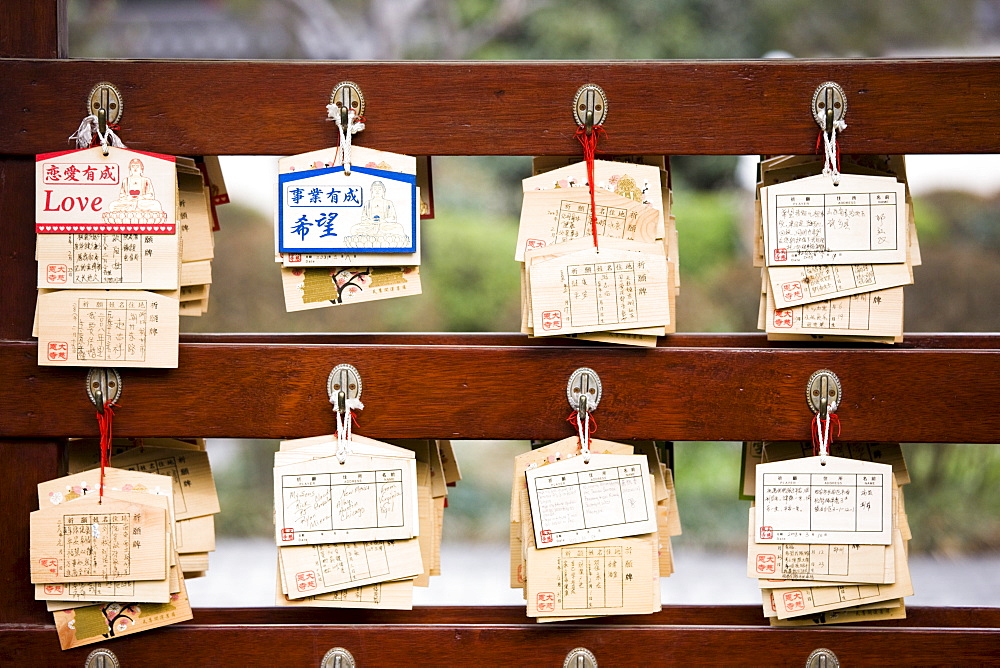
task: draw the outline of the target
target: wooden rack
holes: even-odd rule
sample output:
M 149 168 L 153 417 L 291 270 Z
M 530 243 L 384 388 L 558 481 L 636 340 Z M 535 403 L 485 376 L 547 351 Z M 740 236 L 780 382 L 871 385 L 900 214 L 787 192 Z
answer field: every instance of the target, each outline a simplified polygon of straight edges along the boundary
M 0 544 L 0 663 L 80 665 L 94 645 L 61 653 L 50 617 L 28 583 L 28 513 L 35 508 L 35 484 L 62 474 L 62 437 L 95 435 L 94 413 L 84 391 L 85 370 L 39 367 L 30 333 L 36 292 L 33 225 L 34 154 L 63 148 L 91 87 L 100 80 L 115 83 L 128 101 L 125 129 L 130 148 L 182 155 L 291 154 L 331 145 L 337 136 L 321 111 L 333 85 L 346 78 L 361 84 L 373 120 L 363 137 L 366 146 L 418 155 L 520 155 L 577 153 L 569 104 L 582 83 L 601 84 L 615 107 L 604 149 L 611 153 L 686 154 L 811 153 L 818 131 L 808 110 L 812 92 L 821 81 L 838 81 L 850 99 L 850 129 L 840 137 L 843 151 L 857 153 L 1000 153 L 1000 59 L 435 63 L 67 60 L 65 4 L 58 0 L 11 0 L 0 14 L 0 115 L 6 128 L 0 137 L 0 460 L 4 537 Z M 808 439 L 809 410 L 803 397 L 806 380 L 817 368 L 832 368 L 843 381 L 842 440 L 1000 443 L 1000 335 L 910 335 L 898 346 L 771 344 L 756 334 L 666 336 L 655 349 L 633 349 L 578 342 L 531 340 L 519 335 L 319 335 L 183 335 L 177 370 L 123 370 L 129 407 L 115 418 L 119 436 L 298 437 L 330 432 L 333 422 L 324 391 L 326 375 L 335 364 L 348 361 L 363 371 L 366 393 L 395 399 L 373 403 L 364 413 L 367 436 L 522 439 L 564 437 L 565 381 L 574 368 L 596 368 L 609 391 L 600 407 L 601 437 L 685 440 Z M 587 647 L 604 666 L 730 663 L 803 665 L 812 650 L 826 646 L 844 663 L 970 664 L 996 662 L 1000 645 L 1000 608 L 911 608 L 905 621 L 796 630 L 769 628 L 756 606 L 666 606 L 660 614 L 553 625 L 532 624 L 520 608 L 420 608 L 407 612 L 266 609 L 198 610 L 190 622 L 105 643 L 126 666 L 164 663 L 169 656 L 198 666 L 265 662 L 316 665 L 331 646 L 349 648 L 360 665 L 561 664 L 572 647 Z M 515 404 L 495 401 L 497 387 L 518 388 L 501 394 L 531 398 Z

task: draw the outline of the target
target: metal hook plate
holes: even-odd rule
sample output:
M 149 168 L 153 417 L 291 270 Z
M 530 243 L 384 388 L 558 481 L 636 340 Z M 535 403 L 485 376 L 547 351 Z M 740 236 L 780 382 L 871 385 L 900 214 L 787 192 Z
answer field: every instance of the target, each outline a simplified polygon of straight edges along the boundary
M 90 368 L 86 377 L 86 388 L 89 399 L 97 408 L 102 413 L 107 402 L 116 403 L 122 391 L 122 382 L 119 374 L 115 368 Z
M 99 648 L 94 650 L 90 653 L 85 661 L 85 668 L 119 668 L 120 664 L 116 656 L 111 649 Z
M 583 366 L 572 373 L 567 385 L 567 398 L 570 405 L 575 411 L 579 408 L 581 396 L 586 398 L 586 410 L 591 413 L 598 405 L 602 395 L 602 387 L 599 375 L 592 369 Z
M 595 655 L 589 650 L 585 648 L 579 647 L 570 651 L 567 655 L 563 665 L 566 668 L 597 668 L 598 664 Z
M 818 648 L 811 653 L 806 662 L 805 668 L 838 668 L 840 664 L 838 659 L 835 654 L 831 650 L 824 648 Z
M 826 120 L 829 116 L 829 111 L 832 107 L 832 120 L 836 122 L 845 119 L 847 108 L 846 94 L 840 85 L 832 81 L 828 81 L 821 84 L 815 89 L 811 107 L 814 119 L 821 128 L 827 127 Z
M 336 404 L 339 393 L 343 391 L 345 394 L 345 399 L 360 399 L 362 391 L 362 384 L 360 375 L 358 371 L 353 365 L 347 364 L 338 364 L 330 373 L 328 379 L 328 392 L 331 403 Z
M 330 104 L 336 106 L 342 115 L 342 118 L 346 116 L 348 109 L 353 109 L 357 116 L 363 116 L 365 111 L 365 100 L 358 84 L 350 81 L 344 81 L 337 84 L 331 95 Z
M 825 403 L 826 414 L 835 412 L 841 400 L 842 390 L 840 381 L 836 374 L 829 370 L 821 369 L 811 375 L 807 384 L 806 393 L 808 404 L 813 412 L 822 415 Z
M 87 99 L 87 114 L 99 115 L 99 110 L 104 109 L 106 116 L 106 122 L 110 124 L 118 123 L 123 113 L 123 100 L 120 92 L 113 84 L 106 82 L 100 82 L 94 86 Z
M 356 664 L 353 656 L 346 648 L 336 647 L 329 650 L 321 661 L 321 668 L 354 668 Z
M 574 97 L 573 108 L 573 116 L 577 125 L 585 127 L 588 135 L 593 126 L 603 124 L 607 116 L 608 102 L 607 97 L 602 88 L 594 84 L 586 84 L 578 89 Z

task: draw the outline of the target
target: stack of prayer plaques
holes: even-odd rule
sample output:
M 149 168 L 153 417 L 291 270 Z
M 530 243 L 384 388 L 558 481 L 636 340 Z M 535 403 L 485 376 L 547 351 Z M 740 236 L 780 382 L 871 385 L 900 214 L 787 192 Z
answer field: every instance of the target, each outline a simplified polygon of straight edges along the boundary
M 275 261 L 281 263 L 285 309 L 289 312 L 421 294 L 419 236 L 420 190 L 417 186 L 417 160 L 411 156 L 353 146 L 351 174 L 345 175 L 340 148 L 330 148 L 280 159 L 275 242 Z
M 757 230 L 754 265 L 763 267 L 759 327 L 767 332 L 769 340 L 828 340 L 891 343 L 903 340 L 903 286 L 913 283 L 912 267 L 921 264 L 903 156 L 890 156 L 844 156 L 838 185 L 822 172 L 823 160 L 815 156 L 779 156 L 761 161 L 757 195 Z
M 527 615 L 539 623 L 611 615 L 654 613 L 660 610 L 660 579 L 674 572 L 669 536 L 681 533 L 670 471 L 660 460 L 653 442 L 632 445 L 592 439 L 590 455 L 579 455 L 579 439 L 572 437 L 531 450 L 515 457 L 511 507 L 510 556 L 510 587 L 524 589 Z
M 212 260 L 214 256 L 214 244 L 215 218 L 211 187 L 205 178 L 205 174 L 192 159 L 177 157 L 178 199 L 178 225 L 181 241 L 180 298 L 180 315 L 199 316 L 207 311 L 210 287 L 212 280 Z
M 176 521 L 174 535 L 181 570 L 188 579 L 205 575 L 209 567 L 209 553 L 215 550 L 215 529 L 214 516 L 221 510 L 208 456 L 203 440 L 186 440 L 162 438 L 149 439 L 114 439 L 112 443 L 112 461 L 115 467 L 126 470 L 168 476 L 171 481 Z M 69 472 L 76 473 L 99 466 L 99 442 L 95 439 L 74 439 L 69 442 L 68 453 Z
M 395 445 L 377 441 L 355 434 L 347 444 L 350 453 L 339 456 L 336 436 L 324 436 L 282 442 L 280 451 L 275 456 L 275 538 L 279 549 L 276 603 L 282 606 L 394 609 L 412 609 L 413 586 L 428 586 L 430 576 L 440 574 L 440 545 L 447 484 L 458 481 L 459 473 L 449 441 L 405 440 Z
M 536 157 L 532 177 L 523 180 L 523 201 L 515 259 L 522 264 L 522 331 L 532 336 L 560 336 L 641 346 L 655 346 L 657 337 L 675 331 L 675 298 L 679 289 L 676 223 L 671 213 L 671 197 L 664 157 L 636 156 L 628 162 L 594 161 L 596 232 L 594 236 L 589 183 L 586 162 L 569 162 L 568 158 Z
M 193 618 L 177 551 L 177 500 L 173 481 L 170 476 L 108 467 L 104 473 L 104 495 L 100 495 L 101 473 L 99 467 L 37 485 L 40 510 L 31 514 L 31 580 L 35 585 L 36 600 L 44 600 L 53 615 L 62 650 L 151 629 Z
M 177 225 L 177 165 L 174 157 L 111 147 L 105 156 L 100 147 L 39 155 L 36 159 L 36 246 L 38 299 L 34 334 L 39 338 L 38 361 L 41 366 L 177 367 L 181 246 Z
M 906 618 L 903 598 L 913 594 L 907 559 L 907 545 L 911 536 L 904 507 L 901 486 L 910 481 L 899 443 L 835 443 L 827 460 L 828 473 L 802 473 L 799 464 L 812 454 L 812 443 L 788 442 L 745 443 L 743 496 L 756 498 L 750 513 L 748 576 L 757 580 L 762 594 L 763 611 L 772 626 L 809 626 Z M 763 474 L 763 491 L 758 489 L 762 476 L 754 469 L 779 462 L 784 472 Z M 889 474 L 872 473 L 870 463 L 881 463 Z M 788 529 L 781 530 L 771 522 L 783 522 Z M 888 538 L 880 541 L 870 539 L 878 533 Z M 760 507 L 766 511 L 762 524 L 758 515 Z M 855 464 L 866 468 L 847 473 Z

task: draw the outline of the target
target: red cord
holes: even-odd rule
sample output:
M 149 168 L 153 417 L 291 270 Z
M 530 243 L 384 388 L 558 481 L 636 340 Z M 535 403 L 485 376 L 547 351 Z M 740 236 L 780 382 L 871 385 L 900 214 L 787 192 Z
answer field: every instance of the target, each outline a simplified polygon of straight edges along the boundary
M 592 134 L 587 134 L 584 126 L 579 126 L 575 136 L 582 145 L 587 169 L 591 207 L 591 230 L 595 248 L 598 248 L 597 217 L 596 211 L 595 194 L 594 162 L 597 150 L 598 134 L 608 135 L 601 124 L 592 127 Z

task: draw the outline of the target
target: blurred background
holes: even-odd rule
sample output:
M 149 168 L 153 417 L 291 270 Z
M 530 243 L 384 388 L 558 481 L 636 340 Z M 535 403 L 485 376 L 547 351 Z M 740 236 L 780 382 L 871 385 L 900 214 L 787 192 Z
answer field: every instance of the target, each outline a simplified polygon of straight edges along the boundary
M 993 0 L 846 0 L 824 4 L 803 0 L 450 0 L 69 0 L 71 58 L 194 58 L 371 60 L 432 59 L 606 59 L 920 57 L 1000 56 L 1000 2 Z M 530 174 L 530 157 L 435 157 L 432 162 L 435 219 L 422 222 L 422 296 L 289 314 L 284 311 L 279 272 L 273 261 L 273 199 L 276 157 L 229 156 L 222 163 L 232 203 L 221 207 L 209 313 L 200 318 L 182 318 L 182 332 L 517 331 L 519 326 L 518 268 L 512 259 L 520 201 L 520 180 Z M 1000 222 L 1000 159 L 982 156 L 909 156 L 907 164 L 923 258 L 914 286 L 906 287 L 906 332 L 1000 331 Z M 917 605 L 1000 605 L 1000 449 L 979 445 L 905 444 L 913 482 L 905 492 L 914 537 L 910 547 Z M 751 266 L 752 190 L 757 156 L 671 156 L 683 289 L 678 301 L 678 332 L 754 331 L 760 273 Z M 745 578 L 746 502 L 737 501 L 740 443 L 677 443 L 675 473 L 684 534 L 674 542 L 678 573 L 663 584 L 665 603 L 759 603 L 754 582 Z M 527 442 L 461 442 L 455 445 L 465 479 L 451 492 L 445 522 L 444 574 L 417 595 L 417 604 L 521 604 L 520 592 L 506 588 L 507 530 L 511 459 Z M 217 519 L 219 541 L 209 576 L 189 583 L 195 605 L 269 605 L 273 598 L 274 551 L 271 528 L 271 457 L 277 441 L 213 440 L 208 443 L 224 512 Z M 120 134 L 129 142 L 128 114 Z

